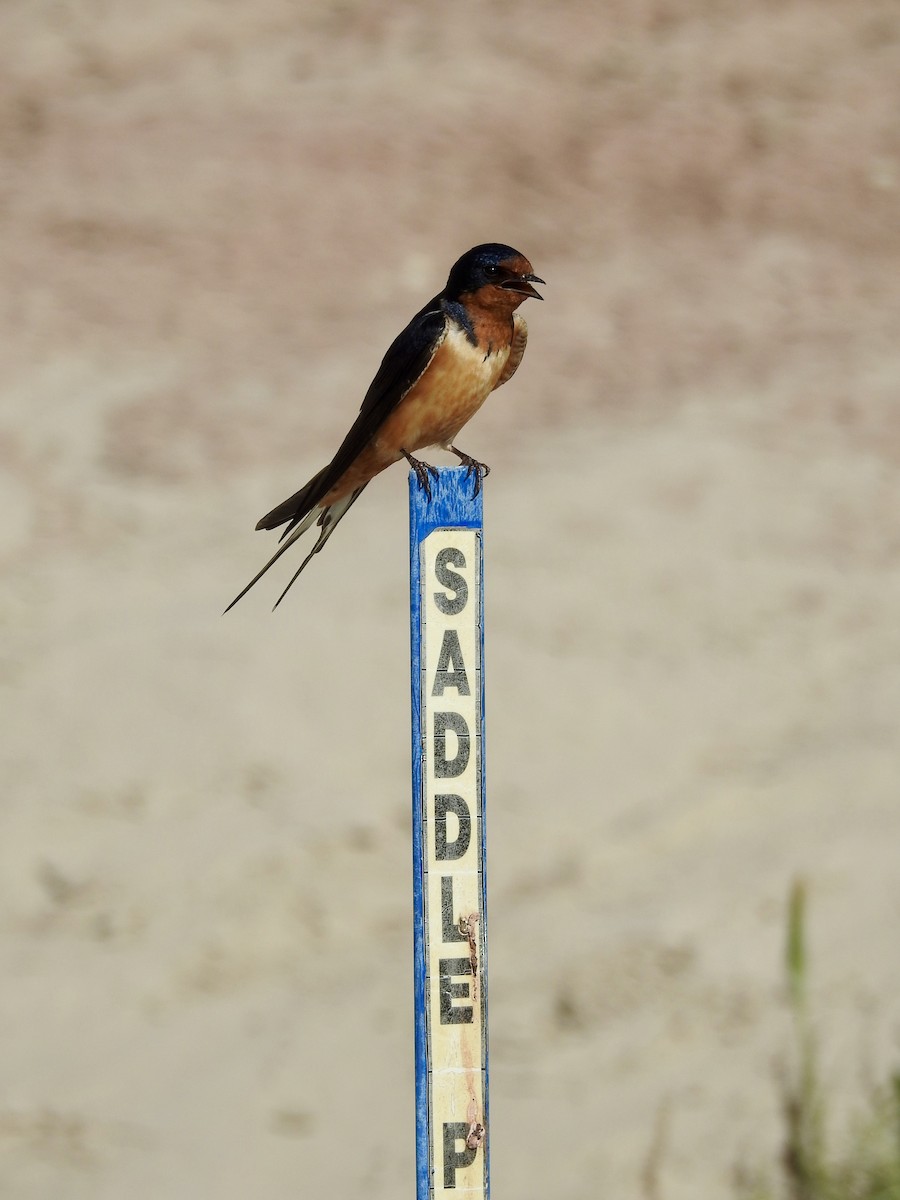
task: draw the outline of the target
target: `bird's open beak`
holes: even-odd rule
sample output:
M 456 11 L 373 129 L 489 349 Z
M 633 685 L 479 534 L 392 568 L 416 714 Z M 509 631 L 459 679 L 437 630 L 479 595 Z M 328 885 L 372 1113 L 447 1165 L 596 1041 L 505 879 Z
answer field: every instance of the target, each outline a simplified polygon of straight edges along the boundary
M 543 298 L 539 292 L 531 285 L 535 283 L 545 284 L 544 280 L 534 274 L 525 274 L 527 275 L 518 276 L 505 281 L 500 285 L 503 289 L 515 292 L 524 296 L 542 300 Z

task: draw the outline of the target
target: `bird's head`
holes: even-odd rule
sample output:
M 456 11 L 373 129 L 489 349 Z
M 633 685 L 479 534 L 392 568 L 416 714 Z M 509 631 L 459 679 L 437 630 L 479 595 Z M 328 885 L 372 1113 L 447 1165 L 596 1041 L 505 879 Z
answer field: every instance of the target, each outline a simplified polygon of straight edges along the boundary
M 534 274 L 532 266 L 528 259 L 508 245 L 490 243 L 477 246 L 467 252 L 454 264 L 448 279 L 446 294 L 452 299 L 460 300 L 477 295 L 479 302 L 493 307 L 506 308 L 511 312 L 528 297 L 544 299 L 532 284 L 545 282 Z

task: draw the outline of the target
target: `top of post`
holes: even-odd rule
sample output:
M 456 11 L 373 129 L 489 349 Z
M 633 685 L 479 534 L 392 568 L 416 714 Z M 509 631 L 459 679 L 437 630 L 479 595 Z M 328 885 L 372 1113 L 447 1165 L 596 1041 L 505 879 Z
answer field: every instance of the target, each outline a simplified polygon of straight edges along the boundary
M 420 485 L 413 470 L 409 474 L 410 507 L 411 527 L 415 532 L 417 541 L 421 541 L 435 529 L 448 527 L 481 528 L 483 521 L 483 488 L 473 497 L 475 479 L 465 466 L 437 468 L 437 478 L 429 474 L 431 500 Z

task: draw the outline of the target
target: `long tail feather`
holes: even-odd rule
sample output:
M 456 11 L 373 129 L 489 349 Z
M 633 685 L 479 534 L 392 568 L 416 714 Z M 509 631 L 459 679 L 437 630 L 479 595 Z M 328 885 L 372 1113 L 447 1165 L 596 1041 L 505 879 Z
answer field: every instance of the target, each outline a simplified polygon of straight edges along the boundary
M 277 550 L 261 569 L 241 591 L 227 607 L 223 613 L 227 613 L 254 586 L 273 565 L 308 528 L 313 524 L 321 510 L 313 509 L 295 530 L 289 540 L 283 541 Z
M 318 522 L 322 529 L 314 546 L 294 574 L 273 607 L 273 611 L 278 607 L 300 575 L 314 556 L 322 549 L 344 516 L 365 488 L 365 484 L 346 497 L 339 500 L 323 510 Z M 284 550 L 294 538 L 285 543 Z
M 343 517 L 365 488 L 365 484 L 349 495 L 324 508 L 316 507 L 303 518 L 295 528 L 293 524 L 288 531 L 289 537 L 282 536 L 281 544 L 273 555 L 227 607 L 225 613 L 234 607 L 301 535 L 316 522 L 322 529 L 312 549 L 303 561 L 276 602 L 273 609 L 277 607 L 315 554 L 319 552 L 328 540 Z

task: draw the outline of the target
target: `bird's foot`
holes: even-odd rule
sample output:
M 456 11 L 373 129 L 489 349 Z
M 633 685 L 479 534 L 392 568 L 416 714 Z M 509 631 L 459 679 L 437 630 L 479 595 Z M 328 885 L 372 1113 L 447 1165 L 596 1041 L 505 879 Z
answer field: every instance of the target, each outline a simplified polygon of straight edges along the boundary
M 467 477 L 474 477 L 473 499 L 478 495 L 482 488 L 484 480 L 490 472 L 490 467 L 451 445 L 447 448 L 454 453 L 460 460 L 461 464 L 467 468 Z
M 415 473 L 419 487 L 424 491 L 430 503 L 432 495 L 429 473 L 436 481 L 439 474 L 437 468 L 421 460 L 415 458 L 403 449 L 402 453 Z

